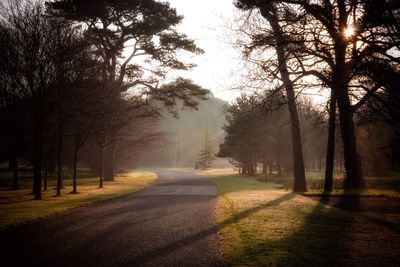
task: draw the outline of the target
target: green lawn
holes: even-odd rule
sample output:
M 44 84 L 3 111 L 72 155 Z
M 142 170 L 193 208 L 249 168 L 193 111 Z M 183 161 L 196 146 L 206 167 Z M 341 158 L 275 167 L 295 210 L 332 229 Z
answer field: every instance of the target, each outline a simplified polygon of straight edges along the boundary
M 253 178 L 244 177 L 234 174 L 207 172 L 206 176 L 217 185 L 219 192 L 216 214 L 217 220 L 220 226 L 220 239 L 223 255 L 227 262 L 233 266 L 384 266 L 400 266 L 400 214 L 390 214 L 350 212 L 331 207 L 302 195 L 296 194 L 281 188 L 279 184 L 261 182 Z
M 72 190 L 72 179 L 65 179 L 61 197 L 55 197 L 54 179 L 50 180 L 48 191 L 42 193 L 42 200 L 33 200 L 32 190 L 28 181 L 22 181 L 22 189 L 18 190 L 9 190 L 7 186 L 0 189 L 0 229 L 16 225 L 30 222 L 64 212 L 69 209 L 80 206 L 116 197 L 143 189 L 156 179 L 156 174 L 151 172 L 142 172 L 136 171 L 118 174 L 114 182 L 104 182 L 104 188 L 98 189 L 98 178 L 88 178 L 78 179 L 78 190 L 79 194 L 69 194 Z

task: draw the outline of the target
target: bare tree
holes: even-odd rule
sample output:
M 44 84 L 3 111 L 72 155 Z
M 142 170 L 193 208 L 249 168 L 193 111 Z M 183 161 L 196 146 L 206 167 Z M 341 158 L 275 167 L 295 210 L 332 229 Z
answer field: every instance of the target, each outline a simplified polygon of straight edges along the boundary
M 9 4 L 7 9 L 2 11 L 3 21 L 2 19 L 3 28 L 9 32 L 7 41 L 9 44 L 6 51 L 2 51 L 2 62 L 6 65 L 5 70 L 7 75 L 13 82 L 13 86 L 18 96 L 28 100 L 34 126 L 33 133 L 34 146 L 33 153 L 34 179 L 33 190 L 35 194 L 35 199 L 41 199 L 41 176 L 42 166 L 43 138 L 44 130 L 46 126 L 46 120 L 50 110 L 50 100 L 49 93 L 52 89 L 54 84 L 54 72 L 53 49 L 50 45 L 54 36 L 51 32 L 52 28 L 48 20 L 44 16 L 44 7 L 39 3 L 20 2 L 12 1 Z

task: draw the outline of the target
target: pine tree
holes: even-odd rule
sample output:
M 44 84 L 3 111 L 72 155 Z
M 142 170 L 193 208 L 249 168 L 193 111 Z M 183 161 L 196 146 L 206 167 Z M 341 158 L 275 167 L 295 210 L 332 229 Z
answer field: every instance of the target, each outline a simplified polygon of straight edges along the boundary
M 210 168 L 212 163 L 216 158 L 215 154 L 216 152 L 214 142 L 209 138 L 207 130 L 205 131 L 204 140 L 202 146 L 198 154 L 198 159 L 196 165 L 196 167 L 202 169 L 206 169 Z

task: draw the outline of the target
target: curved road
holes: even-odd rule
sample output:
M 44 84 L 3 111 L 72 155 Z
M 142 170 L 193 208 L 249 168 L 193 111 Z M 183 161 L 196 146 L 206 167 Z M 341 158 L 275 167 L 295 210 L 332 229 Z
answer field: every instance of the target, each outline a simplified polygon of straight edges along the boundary
M 142 191 L 114 199 L 71 210 L 71 212 L 35 223 L 14 228 L 0 233 L 1 258 L 2 266 L 223 266 L 218 246 L 217 227 L 214 217 L 214 213 L 217 191 L 215 186 L 202 176 L 168 171 L 159 171 L 159 178 L 154 184 Z

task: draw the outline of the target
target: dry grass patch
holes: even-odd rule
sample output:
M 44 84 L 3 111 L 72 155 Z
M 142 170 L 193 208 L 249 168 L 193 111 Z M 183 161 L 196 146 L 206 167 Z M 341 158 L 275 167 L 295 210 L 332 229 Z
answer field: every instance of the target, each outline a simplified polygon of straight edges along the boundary
M 130 172 L 119 174 L 113 182 L 104 181 L 104 188 L 98 188 L 98 178 L 90 178 L 78 180 L 78 194 L 70 194 L 72 187 L 69 180 L 64 181 L 65 186 L 62 190 L 62 197 L 55 197 L 55 187 L 50 187 L 48 191 L 42 192 L 42 200 L 33 200 L 32 189 L 26 188 L 15 191 L 4 189 L 0 191 L 0 229 L 6 227 L 33 221 L 60 213 L 72 208 L 134 192 L 143 189 L 155 180 L 157 176 L 151 172 Z
M 396 198 L 400 197 L 400 192 L 392 189 L 378 189 L 366 188 L 368 189 L 354 190 L 347 191 L 343 190 L 334 190 L 331 192 L 324 192 L 324 190 L 315 190 L 311 189 L 304 193 L 305 196 L 321 195 L 340 196 L 350 196 L 371 197 L 396 197 Z
M 227 262 L 233 266 L 371 266 L 398 266 L 400 253 L 400 234 L 399 230 L 400 214 L 379 214 L 344 211 L 334 207 L 328 206 L 304 196 L 292 193 L 283 189 L 279 189 L 279 185 L 270 183 L 261 183 L 255 179 L 236 175 L 207 175 L 218 186 L 219 196 L 216 211 L 217 220 L 220 226 L 220 238 L 223 254 Z

